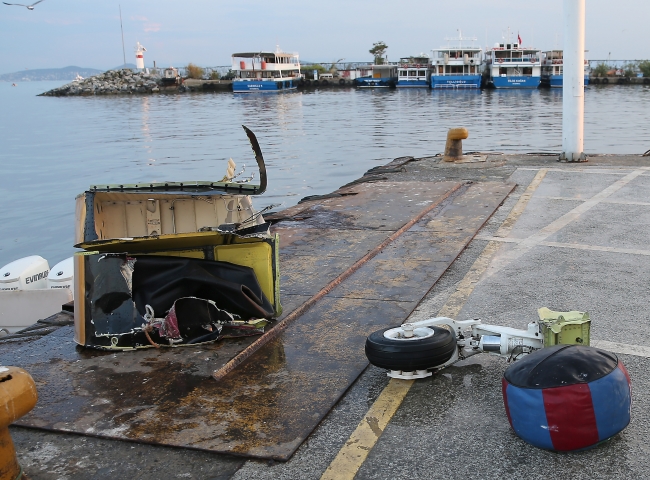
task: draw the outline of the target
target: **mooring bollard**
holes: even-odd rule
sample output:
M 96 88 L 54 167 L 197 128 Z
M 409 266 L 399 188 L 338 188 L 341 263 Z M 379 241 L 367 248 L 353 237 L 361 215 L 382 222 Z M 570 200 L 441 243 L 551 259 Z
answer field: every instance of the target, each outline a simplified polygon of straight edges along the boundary
M 469 133 L 466 128 L 451 128 L 448 132 L 444 155 L 444 162 L 454 162 L 463 158 L 462 144 L 462 140 L 468 138 Z
M 6 367 L 0 366 L 0 480 L 15 480 L 23 477 L 23 473 L 17 459 L 13 442 L 8 427 L 12 423 L 32 410 L 37 401 L 37 393 L 35 384 L 31 376 L 25 371 L 16 367 Z

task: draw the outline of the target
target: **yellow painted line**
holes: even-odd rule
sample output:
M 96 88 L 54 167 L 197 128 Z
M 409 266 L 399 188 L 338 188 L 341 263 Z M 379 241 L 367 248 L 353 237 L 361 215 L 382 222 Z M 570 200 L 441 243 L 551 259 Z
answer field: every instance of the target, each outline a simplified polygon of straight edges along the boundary
M 597 340 L 592 340 L 590 343 L 592 347 L 595 347 L 615 353 L 624 354 L 643 357 L 650 358 L 650 347 L 646 346 L 624 344 L 616 342 Z
M 322 475 L 321 480 L 352 480 L 355 476 L 391 419 L 403 401 L 414 382 L 410 380 L 391 379 L 387 385 L 368 411 L 348 440 Z M 447 316 L 452 318 L 458 314 L 472 292 L 478 280 L 488 267 L 491 257 L 502 243 L 495 241 L 489 243 L 479 256 L 440 312 L 438 316 Z M 500 227 L 496 236 L 506 236 L 510 231 L 524 210 L 530 199 L 546 174 L 547 169 L 542 169 L 538 173 Z
M 414 380 L 391 379 L 339 453 L 323 474 L 320 480 L 334 480 L 353 479 L 359 469 L 383 432 L 388 423 L 395 413 L 413 384 Z
M 501 242 L 497 241 L 491 241 L 481 253 L 465 276 L 458 285 L 455 291 L 449 298 L 438 315 L 451 318 L 456 318 L 460 313 L 469 296 L 483 275 L 487 270 L 494 255 L 501 246 Z M 510 232 L 528 204 L 534 193 L 541 183 L 546 175 L 548 169 L 541 169 L 527 188 L 513 208 L 496 233 L 494 237 L 501 238 L 506 237 Z

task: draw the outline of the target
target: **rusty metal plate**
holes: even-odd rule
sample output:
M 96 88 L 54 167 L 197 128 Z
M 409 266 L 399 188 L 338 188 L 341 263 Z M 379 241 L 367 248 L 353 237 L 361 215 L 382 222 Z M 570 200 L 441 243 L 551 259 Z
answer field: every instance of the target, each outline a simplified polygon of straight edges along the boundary
M 340 229 L 311 227 L 307 221 L 301 222 L 283 222 L 271 228 L 271 233 L 280 235 L 281 253 L 284 259 L 296 256 L 312 255 L 316 253 L 321 257 L 333 256 L 357 259 L 366 254 L 387 237 L 392 231 L 362 229 L 358 228 Z
M 450 264 L 461 252 L 514 186 L 492 183 L 471 184 L 441 204 L 439 208 L 428 213 L 407 232 L 397 238 L 370 262 L 364 265 L 335 290 L 328 296 L 356 298 L 368 298 L 401 301 L 418 301 L 424 296 Z
M 394 322 L 405 317 L 412 308 L 411 304 L 345 299 L 326 299 L 306 314 L 291 332 L 285 332 L 258 352 L 255 360 L 240 366 L 237 372 L 218 383 L 210 377 L 214 360 L 214 351 L 205 349 L 175 349 L 164 357 L 153 351 L 115 353 L 92 352 L 75 347 L 71 339 L 72 327 L 65 327 L 43 339 L 35 347 L 49 352 L 47 356 L 37 356 L 31 348 L 13 355 L 11 360 L 30 372 L 36 381 L 40 397 L 37 407 L 16 424 L 30 427 L 220 452 L 246 456 L 287 460 L 368 364 L 362 351 L 365 337 L 388 320 Z M 370 314 L 381 310 L 386 318 Z
M 302 223 L 313 227 L 341 229 L 367 229 L 391 231 L 395 231 L 402 227 L 408 220 L 416 216 L 430 204 L 437 201 L 443 196 L 458 186 L 457 182 L 387 182 L 367 183 L 344 188 L 339 190 L 351 195 L 323 200 L 300 211 L 299 216 L 303 218 Z
M 362 349 L 366 336 L 376 329 L 402 322 L 495 209 L 484 207 L 476 213 L 479 198 L 494 198 L 493 206 L 499 197 L 487 187 L 480 194 L 471 188 L 463 188 L 364 265 L 354 274 L 283 329 L 271 329 L 279 334 L 256 351 L 233 371 L 217 382 L 209 375 L 256 339 L 251 338 L 223 341 L 209 347 L 115 353 L 86 350 L 73 345 L 71 327 L 66 327 L 11 354 L 0 356 L 0 363 L 18 365 L 30 371 L 37 382 L 40 400 L 35 410 L 20 421 L 20 425 L 106 437 L 198 449 L 263 458 L 288 459 L 368 364 Z M 370 204 L 383 204 L 390 213 L 392 227 L 405 225 L 413 211 L 422 212 L 426 204 L 411 208 L 411 198 L 403 192 L 391 197 L 391 189 L 382 188 L 375 193 L 381 201 L 365 191 Z M 413 292 L 401 296 L 397 290 L 387 295 L 388 271 L 398 271 L 398 262 L 417 249 L 417 268 L 402 268 L 401 279 Z M 344 269 L 368 248 L 363 239 L 358 250 L 341 244 L 346 257 L 330 251 L 332 259 Z M 282 300 L 287 312 L 298 309 L 311 297 L 285 294 Z M 290 273 L 298 264 L 286 263 L 280 269 L 287 272 L 287 287 L 297 291 L 296 282 L 304 282 L 304 276 Z M 374 228 L 366 218 L 377 214 L 351 215 L 348 208 L 347 218 L 363 224 L 362 228 Z M 443 225 L 454 225 L 465 222 L 465 229 L 453 235 Z M 354 197 L 357 212 L 365 211 L 357 196 L 333 199 L 340 203 Z M 499 203 L 514 186 L 497 185 L 504 190 Z M 382 280 L 371 276 L 386 268 Z M 364 281 L 362 293 L 358 291 L 357 281 Z M 392 217 L 401 212 L 403 216 L 399 222 Z M 312 257 L 318 257 L 321 251 L 313 250 Z M 430 191 L 434 191 L 437 184 L 429 184 Z M 302 246 L 309 252 L 309 242 Z M 425 260 L 435 255 L 439 260 Z M 451 188 L 439 195 L 444 197 Z

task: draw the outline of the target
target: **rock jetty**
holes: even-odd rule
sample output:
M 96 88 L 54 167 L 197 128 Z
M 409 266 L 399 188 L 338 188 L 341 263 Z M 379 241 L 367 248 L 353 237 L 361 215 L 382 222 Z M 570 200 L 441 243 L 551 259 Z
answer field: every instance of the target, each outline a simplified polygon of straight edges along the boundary
M 81 80 L 72 82 L 61 87 L 42 93 L 43 96 L 63 96 L 86 95 L 123 94 L 146 93 L 158 92 L 162 87 L 161 82 L 161 77 L 157 75 L 140 72 L 135 72 L 130 69 L 123 69 L 119 70 L 110 70 L 104 73 Z M 175 84 L 172 88 L 178 88 Z

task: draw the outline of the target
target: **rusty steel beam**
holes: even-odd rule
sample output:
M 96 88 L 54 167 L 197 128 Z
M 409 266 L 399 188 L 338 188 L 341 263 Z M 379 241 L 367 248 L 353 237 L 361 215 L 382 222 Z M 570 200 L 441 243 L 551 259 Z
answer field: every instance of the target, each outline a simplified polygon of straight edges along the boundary
M 370 260 L 376 256 L 386 247 L 401 235 L 408 230 L 432 210 L 437 207 L 452 194 L 460 188 L 462 184 L 456 184 L 434 202 L 430 204 L 414 217 L 347 269 L 330 282 L 317 293 L 282 320 L 269 332 L 260 337 L 225 365 L 213 373 L 213 378 L 218 381 L 234 370 L 239 365 L 263 346 L 280 335 L 288 326 L 302 315 L 321 299 L 328 294 Z

